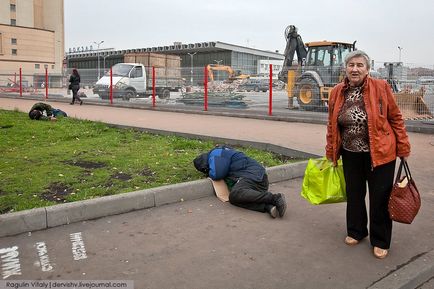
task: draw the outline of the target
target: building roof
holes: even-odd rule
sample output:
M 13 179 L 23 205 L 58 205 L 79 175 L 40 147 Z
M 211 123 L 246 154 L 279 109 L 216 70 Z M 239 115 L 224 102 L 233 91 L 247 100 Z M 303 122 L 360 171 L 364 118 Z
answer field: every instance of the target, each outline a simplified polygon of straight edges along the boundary
M 203 42 L 186 44 L 178 43 L 168 46 L 158 46 L 143 48 L 119 50 L 105 51 L 96 50 L 83 52 L 66 53 L 68 57 L 75 58 L 90 57 L 100 55 L 122 55 L 127 53 L 142 52 L 147 52 L 169 54 L 186 54 L 192 52 L 208 52 L 229 51 L 233 51 L 250 54 L 277 59 L 284 59 L 284 56 L 280 53 L 235 45 L 218 41 L 211 41 L 209 42 Z

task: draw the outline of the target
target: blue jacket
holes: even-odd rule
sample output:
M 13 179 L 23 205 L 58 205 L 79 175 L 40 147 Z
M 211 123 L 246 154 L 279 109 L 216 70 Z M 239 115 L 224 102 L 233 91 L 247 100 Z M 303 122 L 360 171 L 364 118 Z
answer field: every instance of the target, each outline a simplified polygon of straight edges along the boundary
M 246 178 L 258 182 L 262 181 L 265 174 L 265 168 L 255 160 L 247 156 L 243 153 L 227 147 L 219 147 L 210 151 L 208 155 L 209 177 L 214 180 L 224 179 L 228 177 L 233 179 Z

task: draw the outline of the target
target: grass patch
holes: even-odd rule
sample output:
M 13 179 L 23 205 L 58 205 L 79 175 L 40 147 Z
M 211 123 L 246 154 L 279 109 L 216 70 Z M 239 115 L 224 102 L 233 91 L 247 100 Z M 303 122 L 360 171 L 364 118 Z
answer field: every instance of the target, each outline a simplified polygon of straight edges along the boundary
M 194 140 L 180 137 L 155 135 L 133 130 L 111 128 L 105 124 L 68 118 L 60 118 L 57 122 L 45 121 L 31 121 L 26 113 L 0 110 L 0 149 L 1 153 L 0 172 L 0 213 L 5 213 L 69 202 L 122 193 L 200 179 L 204 176 L 195 169 L 191 161 L 198 155 L 216 146 L 215 142 Z M 241 150 L 267 167 L 283 164 L 293 160 L 272 153 L 250 148 L 242 148 Z

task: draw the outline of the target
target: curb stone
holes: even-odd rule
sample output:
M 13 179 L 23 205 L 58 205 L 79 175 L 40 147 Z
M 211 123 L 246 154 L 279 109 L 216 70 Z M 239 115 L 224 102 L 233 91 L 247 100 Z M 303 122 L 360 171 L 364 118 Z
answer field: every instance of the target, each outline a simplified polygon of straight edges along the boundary
M 93 199 L 51 206 L 45 208 L 47 220 L 47 228 L 58 226 L 81 221 L 112 215 L 120 214 L 142 209 L 150 208 L 155 206 L 155 197 L 151 189 L 103 197 Z
M 434 277 L 434 251 L 430 251 L 421 255 L 414 260 L 412 260 L 404 266 L 393 272 L 380 280 L 366 289 L 412 289 L 416 288 Z
M 38 230 L 41 230 L 47 228 L 47 217 L 45 208 L 35 208 L 35 209 L 0 215 L 0 237 L 11 235 L 15 235 L 20 233 Z

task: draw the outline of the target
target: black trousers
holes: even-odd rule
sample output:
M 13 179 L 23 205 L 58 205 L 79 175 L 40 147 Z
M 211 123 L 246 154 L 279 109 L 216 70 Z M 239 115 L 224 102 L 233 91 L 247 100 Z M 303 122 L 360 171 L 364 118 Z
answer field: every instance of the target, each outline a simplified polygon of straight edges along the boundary
M 72 98 L 72 103 L 75 103 L 75 101 L 81 102 L 81 98 L 78 96 L 78 92 L 80 88 L 78 85 L 73 85 L 72 88 L 73 97 Z
M 357 240 L 365 238 L 368 234 L 367 226 L 368 220 L 365 200 L 366 192 L 366 182 L 368 183 L 369 191 L 369 233 L 371 245 L 381 248 L 386 249 L 390 248 L 392 228 L 392 221 L 389 216 L 388 209 L 388 202 L 394 179 L 395 161 L 376 167 L 372 169 L 370 153 L 356 153 L 343 150 L 342 155 L 344 174 L 346 183 L 347 203 L 346 215 L 347 221 L 347 235 Z
M 269 184 L 268 180 L 268 176 L 265 174 L 261 182 L 256 182 L 252 180 L 246 178 L 242 178 L 237 181 L 232 188 L 229 197 L 229 202 L 234 205 L 251 210 L 262 212 L 266 212 L 266 204 L 273 204 L 273 194 L 268 191 Z

